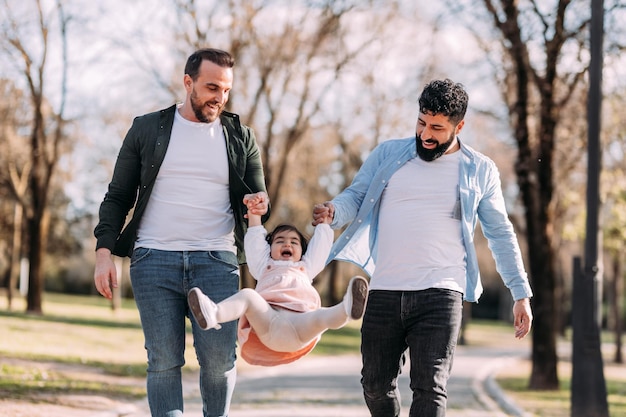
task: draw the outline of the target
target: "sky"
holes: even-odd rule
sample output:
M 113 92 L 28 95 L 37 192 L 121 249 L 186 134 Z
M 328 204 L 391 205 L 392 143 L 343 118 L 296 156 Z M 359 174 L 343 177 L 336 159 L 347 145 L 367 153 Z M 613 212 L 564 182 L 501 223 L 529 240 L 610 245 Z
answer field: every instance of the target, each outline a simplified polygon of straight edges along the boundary
M 76 147 L 75 152 L 62 162 L 66 168 L 85 175 L 77 175 L 76 180 L 66 186 L 78 211 L 92 210 L 104 193 L 121 139 L 134 116 L 171 104 L 172 96 L 157 85 L 145 68 L 156 66 L 161 74 L 181 72 L 182 64 L 171 52 L 170 33 L 164 24 L 178 24 L 176 16 L 164 7 L 150 7 L 163 2 L 153 0 L 90 2 L 71 0 L 70 4 L 80 8 L 80 17 L 70 23 L 69 54 L 72 63 L 68 86 L 71 92 L 68 108 L 68 116 L 80 120 L 84 140 Z M 406 1 L 403 12 L 408 17 L 403 21 L 394 23 L 393 39 L 371 59 L 388 87 L 389 94 L 397 96 L 405 105 L 399 108 L 401 122 L 391 134 L 397 137 L 410 135 L 415 124 L 417 91 L 421 86 L 412 76 L 437 61 L 444 63 L 437 67 L 437 74 L 463 82 L 470 92 L 471 104 L 468 117 L 477 109 L 493 109 L 498 94 L 493 81 L 477 68 L 480 63 L 487 65 L 468 31 L 453 21 L 442 23 L 436 36 L 426 26 L 441 10 L 442 2 Z M 60 73 L 57 69 L 60 55 L 59 43 L 54 43 L 48 58 L 53 68 L 49 75 L 50 96 L 55 98 Z M 611 87 L 624 79 L 624 65 L 612 65 L 605 73 L 605 83 Z M 32 7 L 34 0 L 8 0 L 16 13 L 33 18 Z M 339 104 L 343 100 L 358 99 L 361 80 L 356 75 L 351 82 L 352 86 L 335 99 Z M 464 133 L 470 143 L 478 139 L 479 134 L 469 122 Z M 623 56 L 615 54 L 607 57 L 607 61 L 618 63 L 624 60 Z M 0 74 L 10 69 L 10 62 L 3 62 Z M 51 13 L 52 0 L 42 0 Z M 411 18 L 414 6 L 420 19 Z M 115 113 L 119 116 L 114 123 L 109 113 Z M 227 18 L 217 24 L 227 25 Z M 280 13 L 273 12 L 271 17 L 276 18 Z M 181 86 L 180 97 L 184 93 Z

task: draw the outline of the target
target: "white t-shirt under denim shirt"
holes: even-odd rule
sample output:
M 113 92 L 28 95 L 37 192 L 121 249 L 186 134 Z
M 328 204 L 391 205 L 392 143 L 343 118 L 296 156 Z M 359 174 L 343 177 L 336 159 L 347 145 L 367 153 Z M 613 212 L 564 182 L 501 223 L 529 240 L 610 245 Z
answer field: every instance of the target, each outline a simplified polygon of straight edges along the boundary
M 227 250 L 236 253 L 234 234 L 234 221 L 229 194 L 229 168 L 225 140 L 221 123 L 219 118 L 212 123 L 201 123 L 189 121 L 181 116 L 177 110 L 175 117 L 170 140 L 164 160 L 157 176 L 150 200 L 142 218 L 135 247 L 141 247 L 175 251 L 190 250 Z
M 515 300 L 533 296 L 530 287 L 514 229 L 508 217 L 502 192 L 498 169 L 491 159 L 459 141 L 461 148 L 459 152 L 460 156 L 459 188 L 461 212 L 461 230 L 466 256 L 466 285 L 464 295 L 466 301 L 477 302 L 483 290 L 480 278 L 477 256 L 474 244 L 474 230 L 479 221 L 494 258 L 497 270 Z M 380 244 L 379 233 L 380 198 L 392 176 L 409 161 L 417 157 L 415 135 L 407 138 L 384 141 L 373 150 L 355 176 L 350 186 L 332 200 L 335 210 L 331 227 L 335 229 L 349 225 L 335 241 L 327 263 L 334 259 L 352 262 L 372 277 L 376 267 L 377 248 Z
M 424 161 L 419 157 L 411 159 L 393 174 L 382 195 L 378 231 L 379 242 L 376 267 L 370 285 L 372 289 L 401 290 L 421 290 L 429 288 L 444 288 L 464 293 L 466 274 L 465 259 L 466 255 L 462 239 L 459 194 L 459 173 L 461 152 L 454 152 L 429 162 Z

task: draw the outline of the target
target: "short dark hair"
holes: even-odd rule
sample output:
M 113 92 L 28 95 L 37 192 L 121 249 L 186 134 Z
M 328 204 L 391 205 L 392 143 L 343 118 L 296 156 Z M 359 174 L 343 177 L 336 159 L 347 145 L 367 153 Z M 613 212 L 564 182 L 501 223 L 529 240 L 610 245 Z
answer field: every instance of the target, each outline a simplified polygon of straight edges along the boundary
M 437 80 L 432 81 L 425 86 L 418 100 L 420 108 L 420 112 L 425 113 L 438 114 L 442 114 L 446 116 L 456 125 L 465 117 L 468 103 L 468 95 L 462 84 L 453 82 L 449 79 Z
M 204 48 L 196 51 L 189 56 L 185 68 L 185 74 L 190 76 L 195 81 L 198 76 L 200 66 L 203 60 L 207 60 L 221 67 L 232 68 L 235 62 L 233 57 L 227 52 L 219 49 L 209 48 Z
M 295 226 L 288 224 L 282 224 L 275 227 L 273 231 L 266 236 L 266 241 L 271 245 L 273 241 L 276 234 L 283 231 L 292 231 L 298 234 L 301 243 L 302 249 L 302 255 L 304 255 L 307 249 L 308 244 L 308 240 Z

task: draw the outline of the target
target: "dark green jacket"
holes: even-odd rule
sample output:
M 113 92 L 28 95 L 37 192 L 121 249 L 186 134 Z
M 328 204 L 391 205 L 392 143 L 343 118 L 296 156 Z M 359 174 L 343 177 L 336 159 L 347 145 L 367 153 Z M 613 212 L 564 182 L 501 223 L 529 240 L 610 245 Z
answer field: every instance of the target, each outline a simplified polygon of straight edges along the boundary
M 119 256 L 131 256 L 140 221 L 148 203 L 157 175 L 166 153 L 170 138 L 175 114 L 176 106 L 171 107 L 135 118 L 124 140 L 117 159 L 112 179 L 99 210 L 99 222 L 94 231 L 97 242 L 96 249 L 103 247 L 110 249 L 113 254 Z M 252 129 L 240 123 L 238 115 L 224 111 L 220 117 L 224 132 L 228 156 L 231 205 L 235 219 L 235 238 L 238 251 L 239 262 L 244 264 L 243 238 L 248 225 L 244 218 L 245 208 L 242 201 L 244 194 L 262 191 L 266 191 L 262 163 L 259 150 Z M 134 206 L 134 211 L 130 222 L 124 227 L 128 213 Z M 263 221 L 269 218 L 269 210 Z

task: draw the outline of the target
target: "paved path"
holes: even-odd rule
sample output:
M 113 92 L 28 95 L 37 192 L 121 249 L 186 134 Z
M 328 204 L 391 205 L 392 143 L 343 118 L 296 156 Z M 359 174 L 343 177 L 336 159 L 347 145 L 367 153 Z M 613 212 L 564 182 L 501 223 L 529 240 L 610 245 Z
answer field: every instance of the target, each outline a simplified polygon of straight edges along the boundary
M 230 417 L 363 417 L 368 415 L 362 396 L 359 380 L 361 364 L 360 356 L 325 356 L 310 355 L 294 363 L 277 367 L 253 367 L 242 361 L 238 363 L 239 375 L 231 410 Z M 503 367 L 517 366 L 516 361 L 529 356 L 529 345 L 516 342 L 511 348 L 501 345 L 494 347 L 458 346 L 451 378 L 448 384 L 449 396 L 447 417 L 486 417 L 525 416 L 522 412 L 509 403 L 490 376 Z M 54 404 L 50 404 L 44 397 L 41 402 L 16 399 L 0 399 L 0 417 L 150 417 L 146 399 L 134 402 L 121 401 L 93 395 L 83 395 L 67 392 L 59 395 Z M 196 372 L 184 372 L 185 417 L 202 417 Z M 410 398 L 408 386 L 408 365 L 400 378 L 403 417 L 407 417 Z M 135 382 L 141 385 L 145 384 L 145 379 L 141 378 Z
M 361 363 L 359 355 L 325 357 L 310 355 L 291 364 L 271 368 L 244 366 L 240 371 L 229 417 L 363 417 L 367 415 L 359 381 Z M 489 376 L 502 366 L 511 366 L 513 362 L 529 352 L 518 349 L 499 349 L 458 346 L 452 374 L 448 384 L 449 397 L 447 417 L 499 417 L 524 415 L 502 393 Z M 188 375 L 185 382 L 185 417 L 202 417 L 200 400 L 197 389 L 196 375 Z M 408 416 L 411 395 L 408 386 L 407 369 L 400 377 L 402 405 L 402 416 Z M 135 413 L 126 414 L 127 417 L 149 417 L 146 404 L 142 401 Z M 495 398 L 490 396 L 490 390 Z

